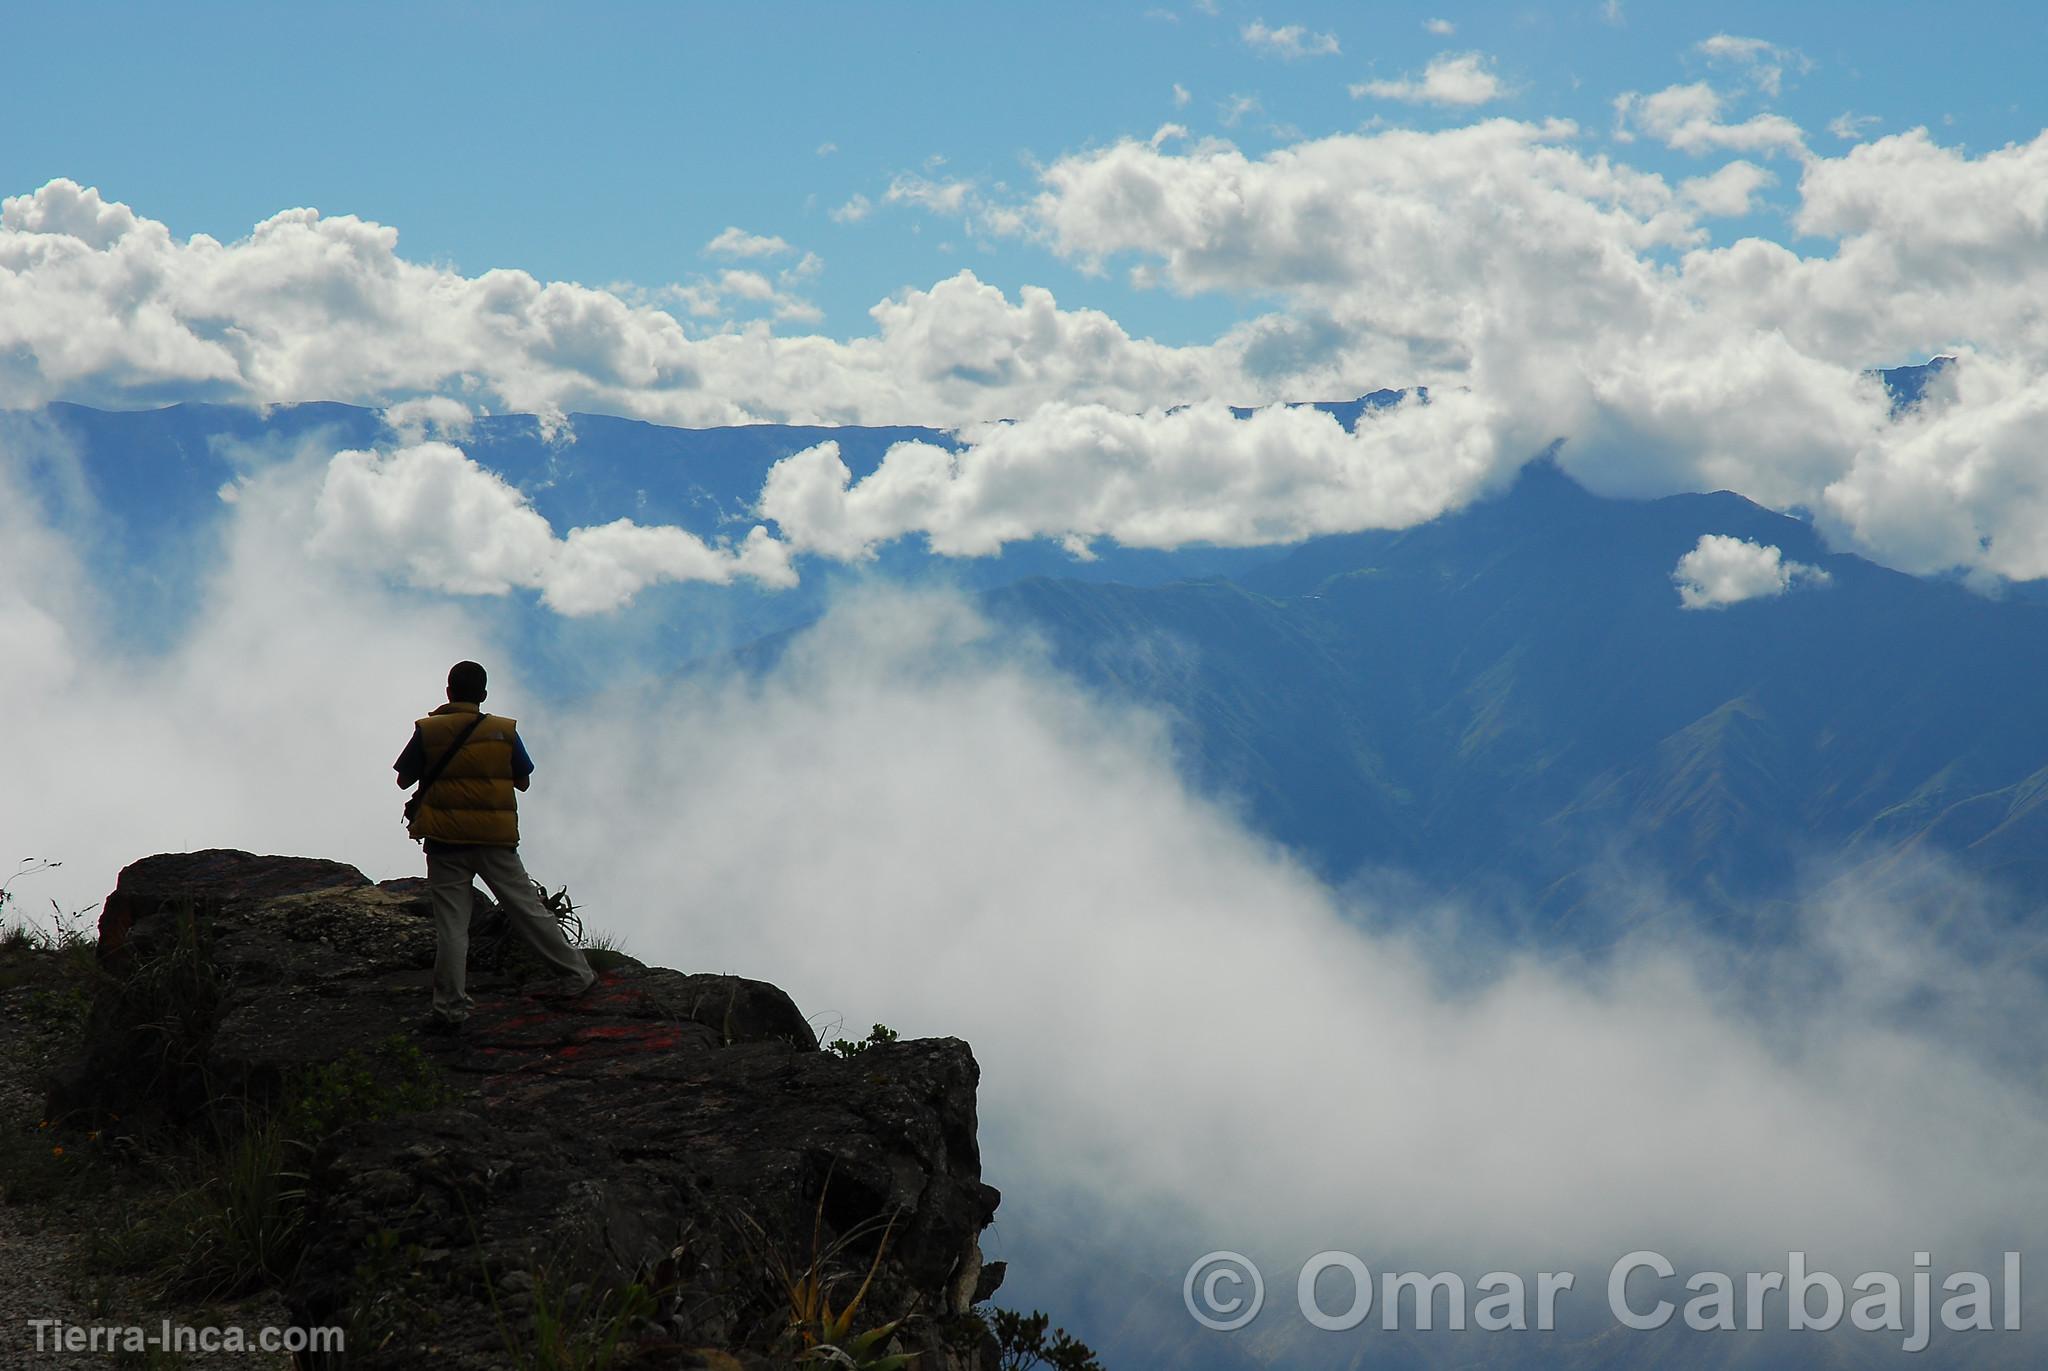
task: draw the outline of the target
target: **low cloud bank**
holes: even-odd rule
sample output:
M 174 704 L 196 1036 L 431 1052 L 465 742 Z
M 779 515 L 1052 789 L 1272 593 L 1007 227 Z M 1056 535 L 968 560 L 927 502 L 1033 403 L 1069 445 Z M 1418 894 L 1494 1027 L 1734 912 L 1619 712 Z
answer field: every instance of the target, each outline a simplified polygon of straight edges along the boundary
M 562 874 L 648 955 L 731 968 L 767 968 L 809 1008 L 972 1040 L 985 1067 L 983 1109 L 992 1173 L 1022 1208 L 1040 1194 L 1078 1195 L 1123 1223 L 1206 1236 L 1209 1247 L 1399 1251 L 1423 1262 L 1552 1263 L 1659 1242 L 1679 1251 L 1747 1257 L 1795 1248 L 1888 1254 L 2020 1240 L 2041 1233 L 2048 1193 L 2026 1159 L 2048 1139 L 2039 1074 L 1997 1045 L 2015 1033 L 2040 1047 L 2043 989 L 2032 973 L 1973 961 L 1977 949 L 1931 930 L 1973 892 L 1936 878 L 1915 891 L 1836 882 L 1810 897 L 1793 947 L 1743 964 L 1669 908 L 1658 929 L 1595 967 L 1470 946 L 1448 965 L 1410 933 L 1440 911 L 1355 909 L 1179 781 L 1158 719 L 1115 710 L 1033 664 L 952 601 L 889 596 L 846 602 L 765 682 L 661 692 L 557 724 L 571 775 L 535 807 Z

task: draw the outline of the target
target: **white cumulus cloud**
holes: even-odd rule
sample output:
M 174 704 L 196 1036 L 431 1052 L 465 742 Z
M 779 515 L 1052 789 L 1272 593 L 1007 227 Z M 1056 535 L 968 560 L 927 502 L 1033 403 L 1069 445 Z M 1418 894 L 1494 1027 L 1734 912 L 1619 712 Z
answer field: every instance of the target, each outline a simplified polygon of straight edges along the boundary
M 1825 570 L 1811 565 L 1783 560 L 1781 548 L 1725 535 L 1703 534 L 1694 548 L 1681 557 L 1672 573 L 1683 608 L 1690 610 L 1716 609 L 1748 600 L 1782 595 L 1796 583 L 1825 586 L 1831 578 Z
M 1313 32 L 1299 24 L 1288 24 L 1276 28 L 1267 26 L 1262 20 L 1255 20 L 1241 27 L 1240 38 L 1251 49 L 1291 60 L 1307 57 L 1336 55 L 1340 53 L 1339 41 L 1334 34 Z
M 1053 536 L 1079 546 L 1097 537 L 1134 547 L 1173 547 L 1191 543 L 1244 546 L 1295 541 L 1321 533 L 1410 525 L 1463 502 L 1504 471 L 1481 402 L 1458 394 L 1367 412 L 1350 433 L 1328 414 L 1305 408 L 1266 408 L 1241 421 L 1219 402 L 1135 415 L 1094 407 L 1049 407 L 1019 422 L 967 429 L 959 452 L 920 442 L 897 443 L 874 472 L 854 483 L 835 443 L 827 442 L 781 460 L 768 474 L 758 508 L 796 549 L 852 559 L 896 538 L 919 533 L 942 556 L 986 556 L 1015 541 Z
M 1626 142 L 1639 132 L 1680 151 L 1700 156 L 1715 151 L 1804 154 L 1804 132 L 1790 119 L 1774 113 L 1760 113 L 1733 124 L 1722 119 L 1726 99 L 1706 82 L 1671 86 L 1647 95 L 1630 90 L 1615 99 L 1617 137 Z
M 1350 85 L 1349 90 L 1353 98 L 1373 97 L 1406 102 L 1455 107 L 1473 107 L 1496 100 L 1506 93 L 1506 88 L 1492 68 L 1491 60 L 1482 53 L 1443 54 L 1431 60 L 1420 77 L 1405 77 L 1395 80 L 1374 80 Z
M 964 180 L 937 180 L 914 174 L 901 174 L 893 178 L 883 197 L 886 203 L 908 205 L 941 215 L 960 215 L 974 202 L 975 188 L 972 182 Z
M 1164 502 L 1152 521 L 1104 498 L 1101 478 L 1050 480 L 1111 459 L 1058 416 L 1102 408 L 1164 433 L 1180 404 L 1350 397 L 1385 384 L 1428 385 L 1443 404 L 1428 435 L 1450 472 L 1483 447 L 1503 467 L 1556 444 L 1565 469 L 1605 494 L 1731 488 L 1774 508 L 1804 507 L 1833 544 L 1900 567 L 1994 578 L 2043 574 L 2028 427 L 2048 391 L 2047 136 L 1974 155 L 1917 130 L 1863 142 L 1832 158 L 1804 150 L 1784 198 L 1797 248 L 1755 236 L 1716 243 L 1714 218 L 1754 211 L 1768 172 L 1742 160 L 1676 184 L 1593 147 L 1571 123 L 1489 119 L 1435 131 L 1392 129 L 1291 142 L 1254 157 L 1226 141 L 1167 134 L 1091 148 L 1045 162 L 1029 200 L 1000 202 L 997 187 L 958 192 L 953 206 L 1093 273 L 1116 266 L 1138 286 L 1258 302 L 1255 313 L 1206 343 L 1162 344 L 1032 286 L 1006 294 L 967 272 L 880 301 L 867 334 L 844 340 L 775 331 L 808 308 L 792 291 L 812 270 L 803 258 L 773 274 L 752 264 L 640 296 L 493 271 L 474 277 L 405 259 L 390 228 L 301 209 L 275 216 L 239 242 L 187 239 L 73 184 L 56 182 L 0 208 L 0 404 L 31 405 L 59 397 L 116 407 L 198 397 L 260 403 L 318 396 L 390 407 L 434 395 L 479 411 L 606 412 L 691 425 L 756 420 L 974 425 L 995 415 L 1023 419 L 999 447 L 1015 469 L 1048 477 L 986 485 L 965 465 L 946 507 L 881 518 L 874 503 L 913 463 L 848 501 L 846 546 L 865 548 L 864 527 L 986 541 L 1010 525 L 1062 538 L 1166 537 L 1205 526 L 1182 506 L 1173 463 L 1146 438 L 1145 498 Z M 1631 98 L 1627 126 L 1708 152 L 1756 120 L 1731 123 L 1720 94 L 1702 84 Z M 1320 516 L 1285 518 L 1224 482 L 1202 538 L 1293 538 Z M 1959 358 L 1928 403 L 1897 419 L 1868 368 L 1943 353 Z M 1452 503 L 1487 487 L 1488 478 L 1424 484 Z M 917 191 L 943 209 L 963 182 L 933 181 Z M 1304 431 L 1310 461 L 1333 449 Z M 1797 142 L 1763 129 L 1766 151 Z
M 788 242 L 778 236 L 753 234 L 734 226 L 728 226 L 706 243 L 703 252 L 708 255 L 747 258 L 771 257 L 789 253 L 794 250 Z
M 1747 161 L 1738 160 L 1729 163 L 1707 176 L 1688 179 L 1680 184 L 1680 194 L 1704 214 L 1727 217 L 1739 217 L 1749 213 L 1756 194 L 1777 180 L 1770 172 Z
M 1276 351 L 1297 377 L 1321 364 L 1331 376 L 1396 375 L 1486 396 L 1501 450 L 1521 457 L 1558 438 L 1565 467 L 1598 490 L 1626 495 L 1731 488 L 1776 508 L 1807 507 L 1837 544 L 1899 567 L 2041 575 L 2024 520 L 2034 507 L 2023 419 L 2048 390 L 2048 216 L 2038 210 L 2048 177 L 2048 136 L 1974 157 L 1917 131 L 1864 143 L 1838 158 L 1804 157 L 1793 223 L 1822 247 L 1806 255 L 1757 237 L 1713 246 L 1699 216 L 1749 207 L 1764 174 L 1744 163 L 1678 187 L 1575 148 L 1576 129 L 1496 120 L 1434 134 L 1397 130 L 1296 143 L 1256 159 L 1221 141 L 1161 149 L 1130 141 L 1051 163 L 1035 215 L 1054 249 L 1089 264 L 1131 254 L 1152 280 L 1178 290 L 1277 294 L 1290 302 L 1288 325 L 1243 348 L 1250 363 Z M 1896 422 L 1869 366 L 1954 352 L 1954 404 L 1930 404 Z M 1717 96 L 1683 91 L 1674 126 L 1718 112 Z M 1676 269 L 1655 259 L 1675 249 Z
M 815 318 L 813 306 L 745 268 L 643 292 L 600 290 L 501 268 L 472 277 L 402 257 L 396 230 L 355 218 L 295 209 L 272 217 L 238 242 L 174 238 L 165 226 L 62 180 L 0 206 L 0 406 L 31 407 L 58 398 L 119 409 L 182 398 L 253 403 L 321 399 L 385 406 L 422 395 L 447 395 L 500 412 L 591 411 L 697 426 L 755 421 L 958 424 L 1032 409 L 1050 400 L 1094 400 L 1136 410 L 1231 389 L 1228 349 L 1164 346 L 1132 337 L 1099 311 L 1062 311 L 1047 292 L 1027 287 L 1013 303 L 966 271 L 924 289 L 904 289 L 872 309 L 876 332 L 849 340 L 776 334 L 765 319 L 735 324 L 725 314 L 743 308 L 792 320 Z M 664 306 L 713 330 L 695 333 Z
M 1860 451 L 1852 465 L 1826 488 L 1818 505 L 1850 546 L 1908 572 L 1929 573 L 1960 569 L 1984 579 L 2048 579 L 2048 409 L 2048 385 L 2036 370 L 1979 356 L 1965 356 L 1936 378 L 1918 410 L 1904 418 L 1887 438 Z
M 614 611 L 651 584 L 682 581 L 726 582 L 744 576 L 775 587 L 795 584 L 787 549 L 757 526 L 737 548 L 711 545 L 676 527 L 643 527 L 628 519 L 572 530 L 561 540 L 523 494 L 446 442 L 425 442 L 391 452 L 344 451 L 331 458 L 319 488 L 307 550 L 320 556 L 382 571 L 397 570 L 410 585 L 453 594 L 498 595 L 519 587 L 538 590 L 549 607 L 570 616 Z

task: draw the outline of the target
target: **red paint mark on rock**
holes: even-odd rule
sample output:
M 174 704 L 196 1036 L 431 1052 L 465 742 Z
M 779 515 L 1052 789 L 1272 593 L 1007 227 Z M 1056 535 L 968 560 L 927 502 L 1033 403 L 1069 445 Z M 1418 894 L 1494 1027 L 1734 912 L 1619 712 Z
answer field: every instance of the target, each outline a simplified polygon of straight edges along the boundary
M 626 1025 L 601 1025 L 577 1031 L 571 1042 L 560 1048 L 557 1055 L 566 1060 L 576 1060 L 670 1051 L 680 1046 L 681 1034 L 665 1027 Z
M 646 1025 L 629 1024 L 614 1024 L 610 1025 L 594 1025 L 578 1029 L 574 1035 L 576 1039 L 584 1041 L 602 1039 L 620 1040 L 646 1037 L 653 1031 Z

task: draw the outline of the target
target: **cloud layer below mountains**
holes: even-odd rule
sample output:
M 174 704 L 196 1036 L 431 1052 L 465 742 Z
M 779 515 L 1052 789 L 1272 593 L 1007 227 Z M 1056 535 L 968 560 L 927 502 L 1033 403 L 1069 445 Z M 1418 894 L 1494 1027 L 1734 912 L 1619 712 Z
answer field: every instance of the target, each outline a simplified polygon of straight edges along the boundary
M 2039 982 L 1978 964 L 1967 892 L 1952 884 L 1913 894 L 1841 886 L 1811 900 L 1794 946 L 1735 968 L 1728 949 L 1668 932 L 1589 965 L 1506 952 L 1444 896 L 1386 910 L 1337 895 L 1178 781 L 1161 720 L 1116 709 L 1054 677 L 950 601 L 889 598 L 843 604 L 766 683 L 655 692 L 562 724 L 568 791 L 549 800 L 543 828 L 638 948 L 735 967 L 770 965 L 806 1006 L 915 1033 L 961 1033 L 983 1061 L 989 1162 L 1025 1209 L 1047 1188 L 1189 1245 L 1180 1262 L 1217 1247 L 1302 1258 L 1327 1246 L 1428 1263 L 1565 1264 L 1651 1245 L 1753 1261 L 1794 1248 L 1871 1257 L 1939 1246 L 1953 1253 L 2042 1231 L 2048 1188 L 2015 1169 L 2048 1135 L 2037 1075 L 1998 1035 L 2038 1038 Z M 1671 931 L 1689 922 L 1675 907 L 1649 923 Z M 647 889 L 675 892 L 656 909 L 634 901 Z M 1954 942 L 1929 931 L 1953 907 Z
M 701 282 L 681 318 L 654 306 L 663 291 L 623 294 L 496 269 L 474 277 L 404 258 L 393 227 L 290 209 L 235 242 L 174 238 L 164 225 L 65 180 L 6 201 L 0 212 L 0 403 L 28 407 L 58 397 L 121 407 L 175 399 L 396 401 L 438 394 L 481 409 L 604 411 L 690 425 L 750 419 L 964 426 L 962 453 L 907 447 L 865 482 L 842 482 L 831 452 L 807 453 L 770 479 L 763 506 L 797 550 L 860 556 L 879 539 L 924 535 L 944 551 L 978 555 L 1015 536 L 1246 543 L 1421 520 L 1468 499 L 1556 440 L 1566 468 L 1605 494 L 1732 488 L 1772 507 L 1809 509 L 1834 544 L 1916 573 L 1959 568 L 1987 579 L 2048 576 L 2048 497 L 2039 440 L 2048 386 L 2048 138 L 1972 156 L 1915 129 L 1822 157 L 1777 124 L 1724 123 L 1728 97 L 1704 83 L 1629 98 L 1621 132 L 1701 154 L 1702 173 L 1677 185 L 1613 159 L 1570 123 L 1492 119 L 1431 132 L 1396 129 L 1305 139 L 1260 157 L 1172 129 L 1053 159 L 1012 203 L 966 193 L 947 211 L 1091 270 L 1124 270 L 1141 286 L 1248 301 L 1246 320 L 1202 346 L 1164 346 L 1030 286 L 1011 297 L 965 272 L 877 303 L 872 334 L 848 340 L 777 333 L 770 323 L 700 325 Z M 1437 413 L 1390 415 L 1357 439 L 1292 419 L 1226 438 L 1207 417 L 1222 403 L 1334 398 L 1418 383 L 1434 389 Z M 1867 369 L 1942 353 L 1960 357 L 1920 409 L 1895 420 Z M 1746 213 L 1777 182 L 1803 251 L 1761 238 L 1717 239 L 1716 215 Z M 649 542 L 634 555 L 671 571 L 698 554 Z M 799 250 L 735 227 L 712 246 Z
M 303 549 L 319 526 L 327 469 L 317 458 L 275 462 L 241 486 L 187 622 L 150 650 L 114 636 L 115 591 L 91 504 L 46 429 L 15 420 L 0 441 L 0 712 L 18 720 L 0 818 L 18 850 L 66 862 L 16 888 L 24 907 L 89 905 L 108 890 L 119 864 L 152 852 L 219 845 L 342 858 L 383 877 L 417 871 L 387 766 L 455 656 L 493 665 L 493 702 L 520 717 L 541 769 L 523 807 L 528 861 L 650 961 L 772 978 L 815 1014 L 971 1039 L 982 1062 L 985 1158 L 1017 1217 L 1073 1202 L 1095 1217 L 1075 1241 L 1182 1263 L 1218 1246 L 1294 1260 L 1331 1246 L 1428 1265 L 1606 1262 L 1635 1247 L 1776 1262 L 1789 1247 L 1904 1265 L 1915 1249 L 1960 1255 L 2030 1245 L 2048 1216 L 2038 1159 L 2048 1139 L 2039 1067 L 2047 1014 L 2038 980 L 1986 953 L 1995 918 L 1964 885 L 1831 887 L 1809 899 L 1790 947 L 1737 962 L 1711 942 L 1642 939 L 1592 964 L 1549 959 L 1498 946 L 1447 897 L 1415 893 L 1393 906 L 1329 890 L 1178 778 L 1162 720 L 1091 696 L 944 596 L 854 595 L 763 678 L 633 687 L 635 662 L 611 663 L 615 693 L 559 706 L 532 700 L 489 613 L 443 592 L 399 590 Z

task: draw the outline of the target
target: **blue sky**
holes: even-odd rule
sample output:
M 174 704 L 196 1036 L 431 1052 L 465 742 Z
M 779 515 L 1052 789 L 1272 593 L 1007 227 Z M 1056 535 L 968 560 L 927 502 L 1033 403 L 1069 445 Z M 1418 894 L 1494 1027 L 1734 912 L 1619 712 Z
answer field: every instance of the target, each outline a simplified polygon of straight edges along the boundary
M 1616 95 L 1711 77 L 1742 86 L 1695 49 L 1716 32 L 1760 38 L 1793 52 L 1778 98 L 1739 94 L 1733 112 L 1777 109 L 1833 148 L 1826 124 L 1844 113 L 1872 118 L 1872 134 L 1926 125 L 1947 142 L 1978 151 L 2034 136 L 2044 123 L 2037 68 L 2048 12 L 2034 5 L 1674 5 L 1577 3 L 1402 6 L 1218 1 L 1212 14 L 1184 1 L 1161 5 L 719 4 L 92 5 L 12 7 L 0 75 L 14 109 L 44 112 L 0 139 L 0 193 L 25 193 L 60 175 L 93 186 L 173 228 L 233 240 L 279 209 L 305 205 L 397 226 L 405 256 L 476 271 L 514 265 L 545 279 L 661 286 L 707 269 L 700 248 L 728 224 L 781 237 L 825 263 L 806 293 L 834 337 L 866 332 L 868 306 L 902 285 L 928 285 L 964 265 L 1006 290 L 1045 284 L 1064 304 L 1103 307 L 1134 333 L 1180 344 L 1205 341 L 1248 308 L 1232 298 L 1131 290 L 1115 271 L 1096 279 L 1027 242 L 965 235 L 957 222 L 896 206 L 850 224 L 828 215 L 858 193 L 877 201 L 898 174 L 1031 188 L 1034 164 L 1177 122 L 1255 152 L 1383 119 L 1429 129 L 1488 114 L 1577 120 L 1594 150 L 1608 144 Z M 1511 93 L 1474 114 L 1350 96 L 1348 85 L 1418 72 L 1439 52 L 1486 53 Z M 1252 22 L 1335 38 L 1339 53 L 1288 60 L 1258 51 L 1241 36 Z M 1695 159 L 1643 142 L 1615 149 L 1646 170 L 1697 175 Z M 1768 211 L 1740 226 L 1771 237 L 1788 230 Z M 1225 110 L 1241 96 L 1260 109 L 1231 120 Z M 1455 25 L 1449 36 L 1424 30 L 1430 18 Z

